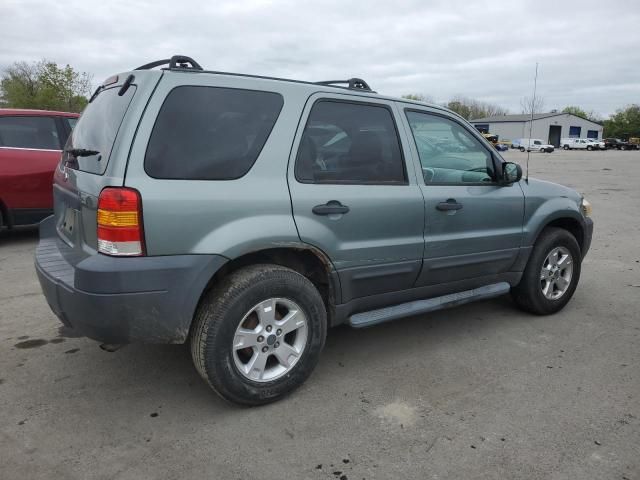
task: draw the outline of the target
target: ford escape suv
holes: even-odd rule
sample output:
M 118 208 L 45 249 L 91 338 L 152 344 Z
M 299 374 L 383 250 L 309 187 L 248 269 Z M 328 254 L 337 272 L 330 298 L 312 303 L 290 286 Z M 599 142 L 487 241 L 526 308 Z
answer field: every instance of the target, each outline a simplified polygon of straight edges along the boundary
M 196 368 L 213 389 L 227 400 L 253 406 L 276 400 L 302 384 L 318 362 L 328 327 L 345 323 L 358 328 L 511 292 L 517 306 L 536 314 L 552 314 L 565 307 L 577 287 L 582 261 L 590 246 L 593 226 L 588 202 L 575 191 L 557 184 L 522 178 L 520 166 L 508 162 L 465 120 L 443 107 L 378 95 L 361 79 L 316 83 L 207 71 L 188 57 L 177 56 L 110 77 L 97 89 L 68 140 L 54 179 L 54 216 L 42 221 L 35 265 L 45 297 L 62 323 L 80 334 L 108 344 L 140 342 L 189 343 Z

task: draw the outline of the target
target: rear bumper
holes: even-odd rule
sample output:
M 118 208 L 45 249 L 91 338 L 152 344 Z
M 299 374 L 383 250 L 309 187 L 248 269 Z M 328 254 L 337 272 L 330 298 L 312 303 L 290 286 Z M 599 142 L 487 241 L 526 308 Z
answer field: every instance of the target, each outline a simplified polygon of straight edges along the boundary
M 592 240 L 594 225 L 593 221 L 590 217 L 585 217 L 584 232 L 583 236 L 582 253 L 583 260 L 590 248 Z
M 183 343 L 187 338 L 192 318 L 203 290 L 214 273 L 227 261 L 226 257 L 215 255 L 189 255 L 119 258 L 98 254 L 87 256 L 74 263 L 73 255 L 69 255 L 69 247 L 60 240 L 56 234 L 53 216 L 42 221 L 40 228 L 40 241 L 36 251 L 35 266 L 43 292 L 50 307 L 63 324 L 80 334 L 104 343 Z

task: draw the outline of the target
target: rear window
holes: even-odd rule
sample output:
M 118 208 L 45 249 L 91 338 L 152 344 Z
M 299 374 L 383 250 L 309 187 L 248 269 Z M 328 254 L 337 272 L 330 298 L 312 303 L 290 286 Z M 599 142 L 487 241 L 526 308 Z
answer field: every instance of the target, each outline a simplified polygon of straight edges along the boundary
M 42 116 L 4 116 L 0 118 L 0 147 L 52 150 L 60 150 L 61 146 L 54 118 Z
M 214 87 L 184 86 L 172 89 L 162 105 L 152 132 L 145 156 L 145 170 L 151 177 L 167 179 L 229 180 L 241 177 L 248 172 L 258 157 L 277 119 L 283 105 L 282 96 L 278 93 Z
M 71 168 L 95 174 L 101 174 L 105 171 L 116 136 L 129 105 L 135 93 L 136 87 L 131 85 L 122 96 L 117 95 L 120 87 L 115 87 L 102 91 L 85 109 L 82 115 L 75 125 L 70 121 L 73 130 L 67 142 L 65 149 L 79 149 L 97 151 L 96 155 L 78 156 L 72 159 L 69 154 L 65 154 L 66 165 Z

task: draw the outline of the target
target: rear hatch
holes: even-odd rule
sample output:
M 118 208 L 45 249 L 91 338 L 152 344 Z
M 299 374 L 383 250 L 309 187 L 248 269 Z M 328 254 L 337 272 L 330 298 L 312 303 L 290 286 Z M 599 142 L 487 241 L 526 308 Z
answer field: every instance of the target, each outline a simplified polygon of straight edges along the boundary
M 58 236 L 66 244 L 62 252 L 73 265 L 86 256 L 95 254 L 97 250 L 97 208 L 99 193 L 106 187 L 123 185 L 130 146 L 145 106 L 163 73 L 156 71 L 135 71 L 111 77 L 97 89 L 68 139 L 60 163 L 55 171 L 53 188 L 55 224 Z

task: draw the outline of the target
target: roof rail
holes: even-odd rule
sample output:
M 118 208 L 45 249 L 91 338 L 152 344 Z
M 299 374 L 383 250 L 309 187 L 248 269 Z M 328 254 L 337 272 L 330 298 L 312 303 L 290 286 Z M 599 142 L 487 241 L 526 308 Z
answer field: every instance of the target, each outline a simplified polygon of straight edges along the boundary
M 368 91 L 373 92 L 365 80 L 358 78 L 351 78 L 347 80 L 340 80 L 320 81 L 315 83 L 320 85 L 335 86 L 346 85 L 348 89 Z
M 148 70 L 163 65 L 169 65 L 168 69 L 204 70 L 195 60 L 190 57 L 181 55 L 173 55 L 170 59 L 166 59 L 155 61 L 138 67 L 134 70 Z

